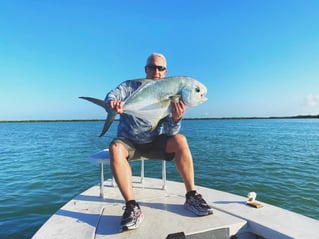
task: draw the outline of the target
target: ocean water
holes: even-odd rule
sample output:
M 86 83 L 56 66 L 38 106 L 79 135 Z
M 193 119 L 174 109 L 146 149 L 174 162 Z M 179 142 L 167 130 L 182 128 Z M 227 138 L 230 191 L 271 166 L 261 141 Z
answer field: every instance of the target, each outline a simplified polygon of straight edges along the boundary
M 287 119 L 277 120 L 184 120 L 182 131 L 187 137 L 193 154 L 196 179 L 196 184 L 245 196 L 251 191 L 257 192 L 257 199 L 319 220 L 319 119 Z M 99 182 L 99 170 L 97 166 L 88 162 L 88 155 L 107 147 L 110 141 L 115 135 L 117 122 L 114 123 L 105 137 L 98 137 L 104 122 L 35 122 L 33 123 L 0 123 L 0 227 L 0 239 L 18 239 L 30 238 L 49 217 L 68 201 L 86 189 Z M 145 175 L 149 177 L 161 177 L 161 164 L 157 161 L 148 161 L 145 167 Z M 169 180 L 182 181 L 176 170 L 174 162 L 168 162 L 167 176 Z M 138 172 L 139 164 L 133 163 L 133 172 Z M 105 173 L 110 176 L 108 168 Z

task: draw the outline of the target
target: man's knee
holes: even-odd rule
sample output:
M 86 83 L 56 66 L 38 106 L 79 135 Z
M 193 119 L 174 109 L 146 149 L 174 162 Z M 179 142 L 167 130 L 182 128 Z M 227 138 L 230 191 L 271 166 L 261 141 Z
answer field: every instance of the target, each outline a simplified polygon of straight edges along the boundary
M 111 155 L 111 162 L 115 160 L 118 160 L 123 158 L 127 159 L 128 155 L 128 151 L 122 143 L 118 142 L 114 141 L 116 142 L 112 142 L 109 146 L 109 148 Z
M 167 148 L 168 152 L 177 152 L 182 150 L 186 148 L 188 148 L 188 144 L 187 139 L 183 134 L 177 134 L 172 137 L 171 137 L 167 143 Z
M 172 137 L 174 142 L 178 145 L 183 145 L 187 144 L 187 138 L 182 134 L 177 134 Z
M 124 147 L 121 143 L 117 142 L 112 142 L 109 146 L 109 150 L 114 153 L 115 152 L 120 151 L 118 150 L 123 150 Z

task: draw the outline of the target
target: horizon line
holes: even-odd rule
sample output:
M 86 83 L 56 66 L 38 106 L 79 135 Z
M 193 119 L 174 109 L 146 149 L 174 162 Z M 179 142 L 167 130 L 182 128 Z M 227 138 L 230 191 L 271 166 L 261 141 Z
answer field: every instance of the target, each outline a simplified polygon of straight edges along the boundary
M 234 120 L 249 119 L 304 119 L 319 118 L 319 114 L 317 115 L 307 115 L 287 116 L 279 116 L 261 117 L 255 116 L 257 117 L 199 117 L 201 118 L 193 117 L 187 117 L 182 119 L 185 120 L 231 120 L 236 119 Z M 105 119 L 55 119 L 49 120 L 43 119 L 45 120 L 0 120 L 0 123 L 21 122 L 72 122 L 91 121 L 105 121 Z M 118 119 L 114 120 L 118 122 Z

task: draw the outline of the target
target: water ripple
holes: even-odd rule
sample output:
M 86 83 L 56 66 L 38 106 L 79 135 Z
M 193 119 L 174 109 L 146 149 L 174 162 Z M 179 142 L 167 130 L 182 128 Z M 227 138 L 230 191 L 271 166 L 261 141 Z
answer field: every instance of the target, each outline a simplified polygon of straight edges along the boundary
M 317 171 L 319 163 L 319 120 L 202 120 L 200 121 L 184 121 L 182 131 L 187 136 L 193 155 L 197 184 L 245 196 L 251 191 L 257 192 L 259 200 L 273 204 L 305 215 L 319 220 L 319 175 Z M 2 193 L 0 197 L 0 223 L 1 239 L 30 238 L 45 221 L 66 202 L 82 191 L 99 182 L 98 167 L 88 162 L 88 157 L 91 153 L 107 147 L 116 132 L 116 121 L 104 138 L 97 137 L 104 122 L 61 122 L 59 123 L 0 123 L 1 151 L 0 189 Z M 161 163 L 157 161 L 149 161 L 146 165 L 145 175 L 151 177 L 161 177 Z M 174 162 L 169 162 L 167 168 L 167 178 L 181 182 L 181 178 L 176 171 Z M 140 169 L 138 163 L 134 163 L 133 173 L 138 173 Z M 106 167 L 106 175 L 111 174 Z

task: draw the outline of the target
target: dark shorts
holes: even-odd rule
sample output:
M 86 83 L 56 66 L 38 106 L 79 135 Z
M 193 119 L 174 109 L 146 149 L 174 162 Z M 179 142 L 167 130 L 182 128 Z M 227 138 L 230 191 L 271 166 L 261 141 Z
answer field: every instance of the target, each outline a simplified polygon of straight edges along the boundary
M 172 136 L 170 136 L 163 134 L 158 136 L 157 136 L 155 140 L 150 143 L 142 144 L 137 144 L 125 138 L 120 137 L 116 138 L 112 141 L 110 145 L 114 143 L 119 143 L 123 145 L 128 151 L 128 160 L 141 158 L 142 157 L 153 159 L 158 159 L 165 160 L 169 161 L 174 159 L 175 154 L 173 153 L 167 153 L 165 152 L 166 146 L 168 139 Z

